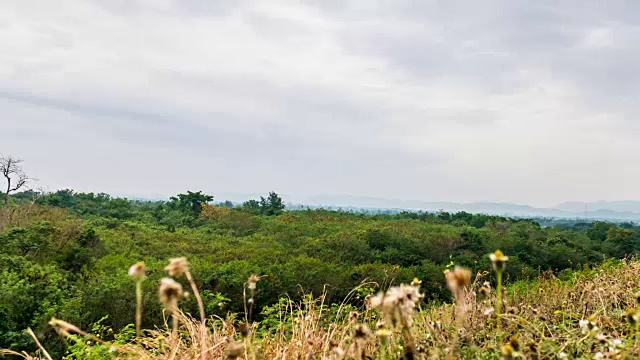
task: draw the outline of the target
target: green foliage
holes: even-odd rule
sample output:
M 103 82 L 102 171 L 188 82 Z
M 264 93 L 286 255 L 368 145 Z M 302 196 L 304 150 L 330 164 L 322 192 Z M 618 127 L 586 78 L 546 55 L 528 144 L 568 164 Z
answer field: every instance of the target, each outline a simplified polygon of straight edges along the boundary
M 124 341 L 130 335 L 135 312 L 135 285 L 127 275 L 127 268 L 138 261 L 146 261 L 148 278 L 143 284 L 143 327 L 150 328 L 164 324 L 163 313 L 157 298 L 157 286 L 168 258 L 185 256 L 189 259 L 197 286 L 201 291 L 207 314 L 224 316 L 229 312 L 244 312 L 243 289 L 248 276 L 258 274 L 262 276 L 255 295 L 256 317 L 262 331 L 275 331 L 284 317 L 295 316 L 295 310 L 283 308 L 291 301 L 305 300 L 305 296 L 325 294 L 326 321 L 345 314 L 330 305 L 347 299 L 345 306 L 350 309 L 361 308 L 365 296 L 401 282 L 409 282 L 415 277 L 420 278 L 428 301 L 448 301 L 451 295 L 444 285 L 443 269 L 452 261 L 478 272 L 491 269 L 486 253 L 498 248 L 511 257 L 505 275 L 506 282 L 530 279 L 547 270 L 559 273 L 568 269 L 582 269 L 603 260 L 637 253 L 640 249 L 640 228 L 633 224 L 619 225 L 603 222 L 566 224 L 556 227 L 542 227 L 534 221 L 479 214 L 413 212 L 370 214 L 322 210 L 285 211 L 282 199 L 273 191 L 268 197 L 250 201 L 238 207 L 210 205 L 213 197 L 197 191 L 180 194 L 167 201 L 143 202 L 111 197 L 105 194 L 86 194 L 64 190 L 41 197 L 29 216 L 0 232 L 0 343 L 14 350 L 32 349 L 33 343 L 22 331 L 31 326 L 59 359 L 64 353 L 55 333 L 45 324 L 53 316 L 64 319 L 86 329 L 108 315 L 102 322 Z M 73 341 L 69 359 L 108 355 L 99 346 Z M 192 296 L 180 305 L 187 313 L 197 314 L 197 304 Z M 354 294 L 350 291 L 363 284 Z
M 194 216 L 194 217 L 198 217 L 202 211 L 202 206 L 213 201 L 214 197 L 209 195 L 204 194 L 200 191 L 196 192 L 187 191 L 187 194 L 179 194 L 176 196 L 170 198 L 171 202 L 168 204 L 171 206 L 184 211 Z
M 274 216 L 282 214 L 285 208 L 284 202 L 278 194 L 274 192 L 270 192 L 267 198 L 260 196 L 260 201 L 254 200 L 249 200 L 243 203 L 242 209 L 247 212 L 255 215 L 259 215 Z

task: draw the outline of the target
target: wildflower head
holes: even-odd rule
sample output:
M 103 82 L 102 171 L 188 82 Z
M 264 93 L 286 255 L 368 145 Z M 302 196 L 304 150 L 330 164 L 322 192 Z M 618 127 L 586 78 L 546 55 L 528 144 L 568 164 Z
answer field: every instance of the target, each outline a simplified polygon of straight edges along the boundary
M 173 311 L 176 305 L 178 300 L 184 296 L 182 285 L 174 280 L 170 278 L 163 278 L 160 285 L 159 290 L 159 296 L 160 300 L 165 307 L 170 309 Z
M 180 257 L 178 258 L 174 258 L 170 259 L 170 263 L 164 269 L 168 272 L 169 276 L 178 277 L 189 271 L 189 266 L 186 257 Z
M 518 349 L 519 345 L 516 338 L 512 338 L 509 342 L 501 347 L 501 350 L 502 358 L 506 360 L 509 359 L 513 359 L 522 357 L 522 355 L 519 351 Z
M 389 330 L 385 328 L 381 328 L 376 331 L 376 336 L 380 338 L 389 338 L 392 334 L 393 333 Z
M 420 286 L 422 282 L 419 278 L 415 277 L 412 281 L 410 285 L 413 286 L 419 287 Z
M 597 331 L 599 329 L 598 328 L 595 323 L 593 318 L 589 317 L 590 318 L 584 319 L 579 321 L 579 325 L 583 334 L 587 334 L 593 331 Z
M 256 288 L 256 284 L 260 279 L 259 275 L 253 274 L 248 278 L 247 283 L 247 287 L 251 290 L 255 290 Z
M 501 250 L 496 250 L 494 253 L 490 254 L 490 258 L 493 267 L 496 272 L 502 272 L 505 270 L 506 266 L 506 262 L 507 262 L 509 258 L 503 254 Z
M 453 294 L 458 292 L 468 285 L 470 281 L 471 273 L 468 269 L 457 266 L 456 265 L 453 271 L 449 270 L 445 271 L 445 276 L 447 283 L 447 285 Z
M 144 262 L 138 262 L 130 267 L 128 273 L 129 276 L 135 281 L 142 281 L 145 277 L 145 266 Z

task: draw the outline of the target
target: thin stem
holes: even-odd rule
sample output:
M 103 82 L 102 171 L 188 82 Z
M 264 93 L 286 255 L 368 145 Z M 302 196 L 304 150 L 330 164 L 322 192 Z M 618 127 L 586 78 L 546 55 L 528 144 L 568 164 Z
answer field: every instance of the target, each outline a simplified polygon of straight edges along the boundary
M 173 325 L 171 337 L 172 351 L 169 360 L 173 360 L 175 357 L 177 353 L 179 344 L 178 331 L 178 323 L 177 310 L 177 306 L 175 306 L 174 308 L 173 306 L 172 317 L 172 321 Z
M 501 324 L 501 319 L 500 317 L 502 301 L 502 271 L 498 270 L 500 271 L 497 271 L 497 285 L 496 292 L 497 290 L 496 299 L 496 304 L 495 308 L 496 316 L 496 323 L 498 335 L 500 338 Z
M 45 357 L 49 360 L 53 360 L 49 354 L 46 350 L 41 344 L 34 333 L 31 329 L 32 328 L 27 328 L 27 332 L 34 340 L 39 348 L 42 352 Z
M 137 282 L 136 280 L 136 337 L 140 337 L 141 322 L 142 314 L 142 280 L 138 280 Z
M 386 360 L 387 359 L 386 348 L 386 342 L 382 342 L 381 340 L 381 349 L 380 347 L 381 358 L 382 360 Z
M 185 274 L 189 282 L 195 297 L 198 304 L 200 314 L 201 324 L 200 332 L 201 332 L 200 340 L 201 344 L 201 352 L 200 357 L 202 360 L 206 359 L 207 346 L 206 345 L 206 321 L 204 307 L 203 302 L 197 287 L 190 272 L 191 271 L 186 271 Z
M 203 302 L 201 297 L 194 280 L 190 272 L 188 270 L 185 274 L 190 284 L 192 290 L 197 301 L 199 309 L 201 322 L 205 324 L 205 314 Z

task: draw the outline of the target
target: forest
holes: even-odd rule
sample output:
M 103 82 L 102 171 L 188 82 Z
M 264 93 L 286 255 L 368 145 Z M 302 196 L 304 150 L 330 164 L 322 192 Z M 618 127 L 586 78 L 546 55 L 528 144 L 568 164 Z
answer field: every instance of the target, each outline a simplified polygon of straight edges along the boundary
M 253 274 L 259 274 L 260 285 L 255 294 L 255 321 L 261 321 L 261 331 L 268 331 L 274 306 L 284 299 L 301 301 L 310 296 L 324 296 L 325 304 L 341 304 L 345 298 L 348 306 L 361 307 L 365 296 L 415 278 L 421 279 L 425 307 L 452 301 L 442 272 L 456 264 L 476 272 L 491 271 L 489 254 L 498 248 L 511 257 L 504 276 L 507 283 L 535 279 L 547 271 L 558 274 L 599 264 L 608 259 L 633 255 L 640 249 L 640 227 L 632 223 L 576 222 L 542 228 L 534 219 L 514 219 L 480 214 L 435 212 L 404 212 L 396 214 L 371 214 L 323 210 L 286 210 L 282 199 L 275 192 L 243 204 L 216 202 L 213 195 L 188 191 L 164 201 L 135 201 L 99 193 L 80 193 L 68 189 L 49 193 L 26 191 L 10 194 L 3 209 L 0 230 L 0 347 L 18 351 L 33 349 L 33 340 L 23 331 L 30 326 L 52 354 L 64 354 L 65 345 L 48 323 L 53 316 L 87 329 L 100 325 L 110 329 L 112 337 L 132 324 L 136 310 L 135 284 L 126 272 L 132 264 L 144 261 L 147 279 L 142 284 L 144 313 L 141 321 L 145 328 L 162 327 L 165 320 L 156 290 L 169 259 L 183 256 L 188 259 L 207 314 L 222 318 L 246 312 L 243 302 L 246 280 Z M 199 307 L 193 296 L 182 302 L 183 311 L 196 316 Z

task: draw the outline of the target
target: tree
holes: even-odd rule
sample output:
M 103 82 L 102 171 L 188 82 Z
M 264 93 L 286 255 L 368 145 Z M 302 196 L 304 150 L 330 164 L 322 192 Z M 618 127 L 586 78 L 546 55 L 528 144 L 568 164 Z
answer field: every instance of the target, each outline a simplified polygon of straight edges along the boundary
M 261 212 L 261 203 L 256 200 L 252 199 L 247 201 L 242 204 L 242 209 L 247 212 L 255 215 L 259 215 Z
M 8 206 L 9 199 L 9 195 L 13 192 L 17 191 L 25 186 L 30 179 L 24 172 L 21 163 L 22 165 L 23 160 L 15 158 L 11 156 L 0 156 L 0 172 L 7 182 L 6 189 L 3 194 L 4 196 L 4 207 Z
M 260 203 L 261 213 L 265 215 L 280 215 L 283 211 L 285 207 L 281 197 L 276 193 L 272 191 L 269 194 L 268 198 L 261 197 Z
M 187 191 L 187 194 L 178 194 L 177 197 L 173 197 L 169 198 L 177 205 L 177 207 L 191 213 L 195 217 L 199 217 L 202 210 L 203 204 L 211 203 L 214 199 L 213 196 L 205 194 L 200 191 L 196 192 Z
M 281 197 L 276 193 L 272 191 L 269 194 L 267 198 L 261 196 L 259 201 L 254 199 L 246 201 L 242 205 L 241 209 L 246 212 L 256 215 L 264 215 L 271 216 L 280 215 L 285 208 L 284 202 L 283 202 Z

